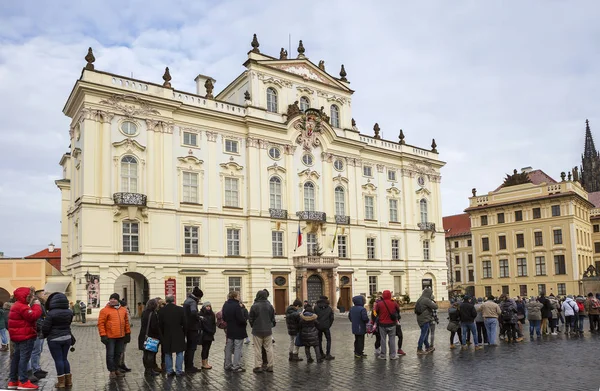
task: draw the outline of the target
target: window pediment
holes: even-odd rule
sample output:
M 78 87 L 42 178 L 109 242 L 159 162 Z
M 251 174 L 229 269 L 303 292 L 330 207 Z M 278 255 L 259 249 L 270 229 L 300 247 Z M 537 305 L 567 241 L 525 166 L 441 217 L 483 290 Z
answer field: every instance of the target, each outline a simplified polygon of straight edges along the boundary
M 242 166 L 237 163 L 233 161 L 232 161 L 225 163 L 221 163 L 220 166 L 221 167 L 226 170 L 236 171 L 240 171 L 243 170 L 243 166 Z
M 298 176 L 302 178 L 303 177 L 305 177 L 307 179 L 315 179 L 315 180 L 320 178 L 320 174 L 317 172 L 313 170 L 307 169 L 304 170 L 298 173 Z
M 361 186 L 365 191 L 372 191 L 372 192 L 376 191 L 377 187 L 376 186 L 369 182 Z
M 400 191 L 397 187 L 393 186 L 386 190 L 388 194 L 392 195 L 393 196 L 398 196 L 400 195 Z
M 339 174 L 333 178 L 333 181 L 339 183 L 349 183 L 349 179 L 345 177 L 340 174 Z
M 181 166 L 185 166 L 185 168 L 192 170 L 195 168 L 200 168 L 200 167 L 203 163 L 203 161 L 199 159 L 194 156 L 188 155 L 190 156 L 183 157 L 179 157 L 178 160 L 179 161 Z
M 274 163 L 274 164 L 268 167 L 267 166 L 267 171 L 273 173 L 286 173 L 287 170 L 283 167 L 279 165 L 276 163 Z
M 142 146 L 139 142 L 130 138 L 127 138 L 119 142 L 114 142 L 113 145 L 116 148 L 121 148 L 125 150 L 126 152 L 133 153 L 135 149 L 136 150 L 141 152 L 145 151 L 146 147 Z
M 428 189 L 424 188 L 419 188 L 415 193 L 419 195 L 427 195 L 427 196 L 431 194 L 431 193 Z

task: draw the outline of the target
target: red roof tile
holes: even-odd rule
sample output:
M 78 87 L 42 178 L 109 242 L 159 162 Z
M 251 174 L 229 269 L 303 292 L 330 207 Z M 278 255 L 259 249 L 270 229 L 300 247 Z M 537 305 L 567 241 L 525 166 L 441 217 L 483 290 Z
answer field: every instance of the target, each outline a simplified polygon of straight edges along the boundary
M 588 200 L 596 207 L 600 207 L 600 191 L 596 192 L 588 193 Z
M 443 217 L 443 227 L 446 233 L 446 238 L 468 235 L 470 234 L 470 229 L 471 227 L 469 214 L 468 213 L 461 214 Z
M 529 172 L 528 175 L 529 180 L 530 180 L 533 185 L 539 185 L 543 183 L 551 184 L 552 183 L 558 183 L 554 179 L 541 170 L 537 169 Z M 493 191 L 497 191 L 502 188 L 502 185 L 501 185 Z
M 61 249 L 59 248 L 55 248 L 53 252 L 51 252 L 46 248 L 34 254 L 25 257 L 25 259 L 60 259 L 61 257 Z

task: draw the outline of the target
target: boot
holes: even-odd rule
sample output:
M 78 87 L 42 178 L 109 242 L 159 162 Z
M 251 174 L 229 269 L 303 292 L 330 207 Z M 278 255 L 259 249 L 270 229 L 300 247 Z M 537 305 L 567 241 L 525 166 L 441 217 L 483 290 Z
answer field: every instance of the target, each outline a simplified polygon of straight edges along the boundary
M 73 386 L 72 379 L 72 374 L 66 374 L 65 377 L 65 388 L 71 388 Z
M 294 355 L 291 351 L 289 354 L 289 359 L 287 360 L 291 362 L 294 361 Z
M 1 346 L 0 344 L 0 351 L 8 351 L 8 345 L 6 345 L 2 344 Z
M 307 355 L 307 363 L 313 363 L 314 361 L 314 360 L 309 352 Z
M 207 359 L 206 360 L 202 360 L 202 369 L 208 369 L 206 370 L 212 369 L 212 366 L 210 366 Z
M 292 361 L 298 362 L 303 361 L 303 358 L 299 357 L 299 354 L 292 354 Z
M 58 380 L 56 384 L 56 388 L 59 389 L 64 389 L 65 387 L 65 375 L 60 375 L 62 376 L 58 376 L 57 379 Z

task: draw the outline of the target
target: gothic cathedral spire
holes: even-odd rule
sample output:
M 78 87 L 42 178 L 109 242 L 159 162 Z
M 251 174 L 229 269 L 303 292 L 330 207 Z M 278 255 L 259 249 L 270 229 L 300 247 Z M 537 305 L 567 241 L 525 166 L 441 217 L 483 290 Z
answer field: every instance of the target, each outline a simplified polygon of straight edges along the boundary
M 588 120 L 586 119 L 585 143 L 584 152 L 582 155 L 582 160 L 580 180 L 582 185 L 588 193 L 600 191 L 600 157 L 598 152 L 595 147 Z

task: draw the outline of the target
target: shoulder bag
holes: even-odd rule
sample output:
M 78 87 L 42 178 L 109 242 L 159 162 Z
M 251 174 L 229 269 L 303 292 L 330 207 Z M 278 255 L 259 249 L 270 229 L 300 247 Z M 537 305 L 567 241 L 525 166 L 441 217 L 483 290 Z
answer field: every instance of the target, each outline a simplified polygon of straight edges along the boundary
M 152 315 L 150 315 L 148 319 L 147 327 L 146 332 L 144 344 L 144 349 L 151 352 L 158 352 L 158 350 L 159 340 L 148 336 L 150 324 Z

